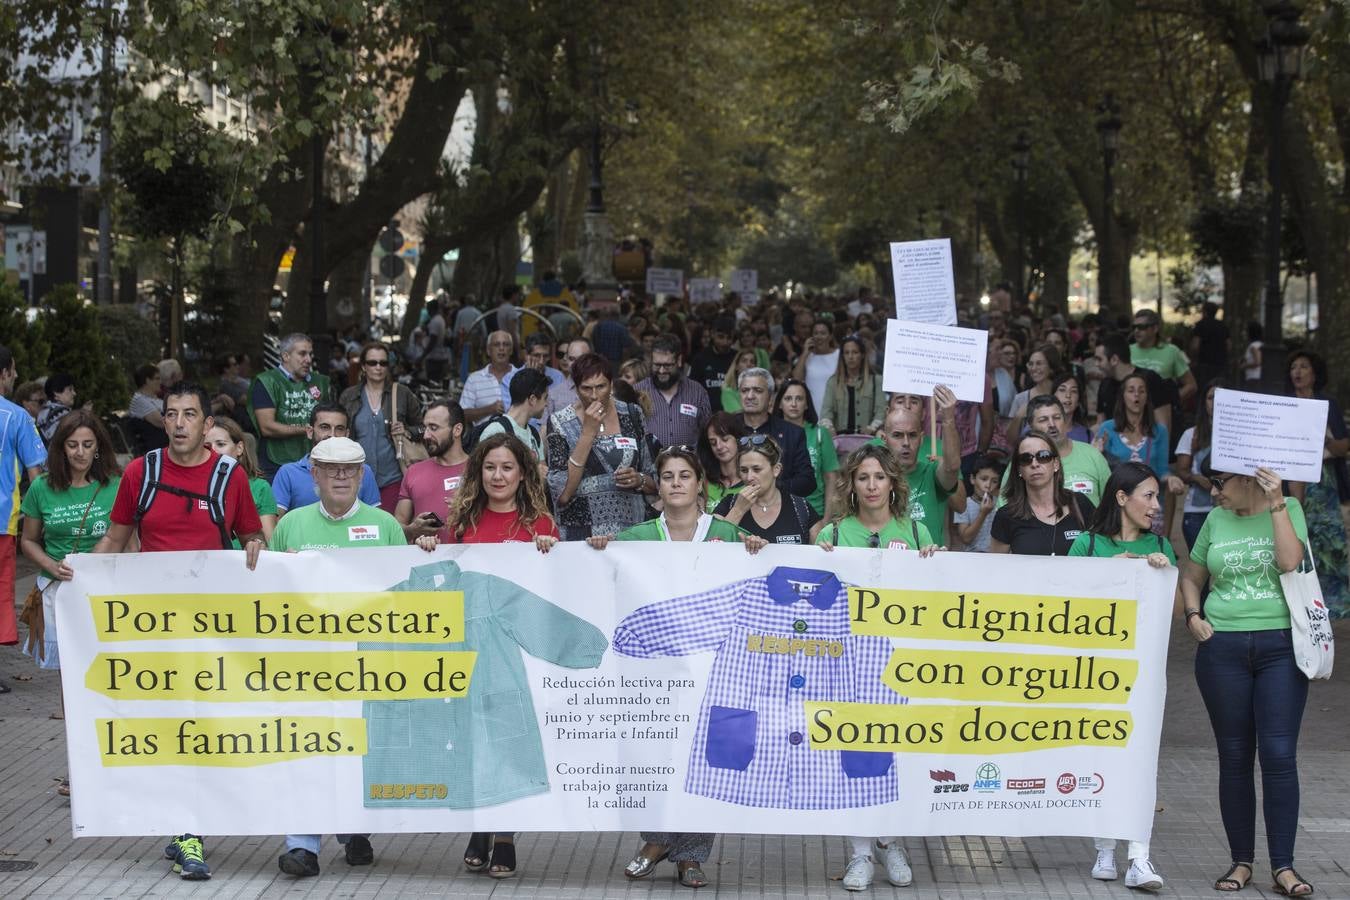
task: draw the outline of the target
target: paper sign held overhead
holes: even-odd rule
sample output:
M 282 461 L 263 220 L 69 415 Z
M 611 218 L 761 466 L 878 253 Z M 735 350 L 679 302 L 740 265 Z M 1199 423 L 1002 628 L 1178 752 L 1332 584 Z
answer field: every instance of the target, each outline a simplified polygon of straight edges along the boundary
M 897 318 L 907 321 L 950 326 L 956 325 L 957 320 L 950 239 L 943 238 L 922 241 L 892 242 L 890 246 L 897 314 Z
M 722 292 L 719 280 L 715 278 L 692 278 L 689 282 L 690 299 L 692 303 L 716 302 L 721 300 Z
M 888 321 L 883 378 L 883 386 L 886 391 L 930 395 L 935 385 L 947 385 L 961 401 L 983 402 L 985 394 L 987 331 L 952 327 L 892 319 Z
M 753 269 L 738 269 L 731 272 L 728 279 L 728 290 L 742 295 L 758 293 L 758 271 Z
M 683 269 L 648 268 L 646 272 L 646 293 L 651 294 L 679 294 L 683 293 L 684 279 Z
M 1311 483 L 1320 482 L 1322 475 L 1323 453 L 1328 413 L 1328 401 L 1220 389 L 1215 392 L 1211 460 L 1214 468 L 1224 472 L 1251 475 L 1259 467 L 1271 468 L 1287 480 Z

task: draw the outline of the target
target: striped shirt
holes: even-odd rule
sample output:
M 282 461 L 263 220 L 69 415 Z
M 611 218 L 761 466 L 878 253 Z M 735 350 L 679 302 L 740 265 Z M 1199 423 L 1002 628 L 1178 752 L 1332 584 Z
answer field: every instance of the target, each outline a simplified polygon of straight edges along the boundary
M 635 389 L 647 394 L 651 401 L 651 413 L 646 422 L 647 431 L 655 437 L 663 447 L 684 445 L 692 448 L 698 445 L 699 438 L 712 414 L 707 390 L 682 375 L 677 381 L 675 393 L 670 400 L 654 385 L 650 377 L 638 383 Z

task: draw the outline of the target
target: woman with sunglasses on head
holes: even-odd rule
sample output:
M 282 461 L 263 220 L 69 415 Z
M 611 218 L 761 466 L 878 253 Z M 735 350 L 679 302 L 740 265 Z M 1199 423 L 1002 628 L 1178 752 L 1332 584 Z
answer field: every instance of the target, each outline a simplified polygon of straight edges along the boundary
M 1146 559 L 1150 567 L 1161 568 L 1177 565 L 1175 553 L 1167 538 L 1151 533 L 1152 521 L 1162 514 L 1159 480 L 1148 466 L 1134 461 L 1117 466 L 1104 487 L 1101 504 L 1096 510 L 1088 530 L 1076 538 L 1067 555 L 1083 557 Z M 1157 891 L 1164 887 L 1164 880 L 1151 863 L 1149 843 L 1128 841 L 1129 867 L 1124 881 L 1127 888 Z M 1091 873 L 1094 879 L 1109 881 L 1117 878 L 1115 855 L 1116 840 L 1112 838 L 1097 838 L 1094 843 L 1097 854 Z
M 1230 850 L 1231 866 L 1213 885 L 1220 892 L 1241 891 L 1254 876 L 1256 801 L 1252 768 L 1259 752 L 1265 828 L 1276 893 L 1295 897 L 1311 895 L 1315 889 L 1293 868 L 1299 806 L 1297 740 L 1308 692 L 1308 680 L 1295 662 L 1290 629 L 1292 623 L 1279 575 L 1294 571 L 1302 563 L 1308 530 L 1298 499 L 1282 497 L 1280 474 L 1262 467 L 1250 476 L 1216 471 L 1208 458 L 1202 466 L 1216 503 L 1198 534 L 1180 584 L 1187 628 L 1198 643 L 1194 673 L 1211 722 L 1218 748 L 1220 809 Z M 1202 611 L 1199 592 L 1207 579 L 1211 588 Z
M 703 471 L 707 474 L 707 511 L 711 512 L 723 498 L 739 490 L 738 441 L 748 433 L 737 416 L 725 411 L 720 411 L 713 414 L 704 429 L 697 450 Z
M 360 352 L 360 381 L 343 391 L 338 401 L 348 414 L 350 438 L 361 445 L 380 489 L 380 507 L 391 514 L 396 509 L 403 473 L 399 447 L 408 426 L 421 424 L 421 404 L 411 390 L 398 385 L 391 370 L 391 359 L 388 347 L 381 342 L 373 341 L 364 345 Z
M 658 519 L 641 523 L 617 534 L 612 539 L 620 541 L 742 542 L 749 553 L 756 553 L 766 545 L 764 540 L 706 512 L 706 484 L 702 466 L 697 455 L 687 447 L 668 447 L 658 455 L 655 465 L 663 511 Z M 668 859 L 676 864 L 678 881 L 683 886 L 697 888 L 709 884 L 702 866 L 710 856 L 715 833 L 666 833 L 640 832 L 644 844 L 624 869 L 625 876 L 634 880 L 649 877 L 661 861 Z M 603 550 L 611 539 L 608 535 L 587 538 L 589 546 Z
M 461 484 L 450 505 L 446 525 L 452 544 L 532 542 L 538 551 L 546 554 L 557 544 L 559 532 L 549 512 L 546 490 L 533 453 L 515 434 L 496 433 L 478 442 L 465 467 Z M 472 834 L 464 853 L 464 865 L 471 871 L 484 871 L 491 877 L 499 879 L 512 877 L 518 872 L 513 833 L 476 833 Z
M 733 496 L 725 496 L 713 511 L 716 515 L 773 544 L 806 544 L 811 542 L 811 532 L 819 517 L 805 499 L 781 491 L 776 482 L 782 470 L 781 451 L 775 439 L 766 435 L 756 434 L 739 438 L 738 468 L 742 489 Z
M 1064 484 L 1061 461 L 1055 440 L 1043 432 L 1033 430 L 1024 435 L 1018 443 L 1003 492 L 1004 505 L 996 512 L 991 528 L 990 553 L 1011 553 L 1021 555 L 1065 556 L 1077 537 L 1087 526 L 1096 509 L 1085 495 L 1070 491 Z
M 832 475 L 839 470 L 839 460 L 831 431 L 825 424 L 818 424 L 814 403 L 804 382 L 794 379 L 787 379 L 780 386 L 774 406 L 775 415 L 805 430 L 808 454 L 816 479 L 816 488 L 805 499 L 815 512 L 818 519 L 826 514 L 834 497 L 836 480 Z M 884 415 L 885 394 L 881 392 L 882 410 Z
M 909 519 L 909 485 L 894 454 L 884 445 L 868 444 L 849 454 L 841 474 L 841 508 L 837 518 L 819 531 L 815 542 L 828 552 L 837 547 L 918 550 L 921 558 L 930 556 L 938 549 L 924 524 Z M 889 883 L 898 886 L 910 885 L 913 875 L 899 837 L 854 836 L 847 838 L 848 861 L 842 885 L 848 891 L 863 891 L 872 885 L 876 857 L 880 855 Z

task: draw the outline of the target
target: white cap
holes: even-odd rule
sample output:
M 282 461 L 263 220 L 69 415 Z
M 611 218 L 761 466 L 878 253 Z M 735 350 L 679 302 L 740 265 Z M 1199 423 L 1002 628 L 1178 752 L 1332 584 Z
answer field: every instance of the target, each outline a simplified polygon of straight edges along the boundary
M 360 444 L 346 437 L 331 437 L 321 441 L 312 448 L 310 454 L 311 463 L 319 463 L 352 464 L 365 462 L 365 452 Z

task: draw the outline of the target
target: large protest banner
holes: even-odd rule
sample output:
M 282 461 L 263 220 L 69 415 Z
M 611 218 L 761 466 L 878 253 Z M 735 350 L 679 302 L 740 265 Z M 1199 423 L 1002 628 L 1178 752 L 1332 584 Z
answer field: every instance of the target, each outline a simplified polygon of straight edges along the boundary
M 76 578 L 62 587 L 56 601 L 76 835 L 231 834 L 503 830 L 658 830 L 822 834 L 1105 835 L 1146 840 L 1151 830 L 1174 570 L 1158 571 L 1137 560 L 1058 559 L 943 553 L 926 560 L 909 551 L 770 547 L 753 557 L 735 544 L 561 545 L 546 555 L 521 545 L 266 553 L 251 573 L 237 551 L 70 557 Z

